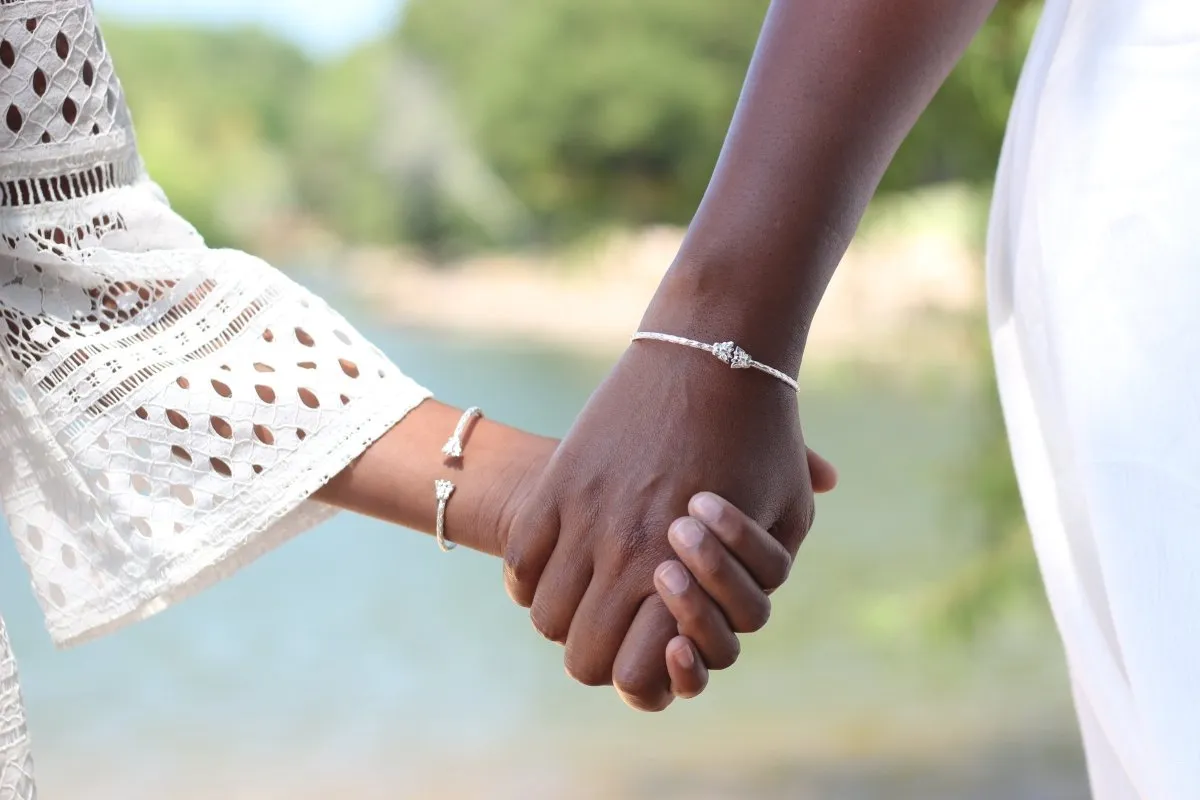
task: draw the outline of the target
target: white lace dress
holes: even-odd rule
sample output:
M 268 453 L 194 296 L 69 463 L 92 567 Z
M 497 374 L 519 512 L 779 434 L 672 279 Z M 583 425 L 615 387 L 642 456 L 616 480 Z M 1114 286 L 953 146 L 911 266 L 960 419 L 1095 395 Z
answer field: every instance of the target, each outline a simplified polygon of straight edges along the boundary
M 126 103 L 88 0 L 0 0 L 0 454 L 0 500 L 56 644 L 76 643 L 159 612 L 334 512 L 308 497 L 427 396 L 328 306 L 266 264 L 240 252 L 207 249 L 197 232 L 172 209 L 142 168 Z M 14 662 L 0 624 L 0 800 L 34 797 L 35 791 Z

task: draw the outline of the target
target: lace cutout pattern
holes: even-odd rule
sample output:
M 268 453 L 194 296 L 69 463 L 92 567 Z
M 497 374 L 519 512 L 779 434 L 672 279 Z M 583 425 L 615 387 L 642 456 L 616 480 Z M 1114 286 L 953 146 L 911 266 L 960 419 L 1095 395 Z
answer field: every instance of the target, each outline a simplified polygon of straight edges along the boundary
M 30 243 L 36 252 L 49 252 L 60 257 L 64 256 L 66 250 L 81 250 L 86 247 L 97 245 L 109 233 L 119 230 L 128 230 L 121 213 L 98 215 L 78 224 L 74 228 L 67 230 L 61 227 L 50 227 L 25 232 L 19 236 L 15 235 L 0 234 L 0 239 L 14 255 L 22 252 L 24 244 Z
M 4 623 L 0 618 L 0 800 L 34 800 L 36 793 L 34 788 L 33 769 L 23 702 L 19 686 L 17 669 Z
M 72 644 L 153 614 L 208 585 L 331 514 L 333 510 L 308 498 L 428 395 L 322 301 L 259 260 L 241 253 L 207 249 L 194 229 L 172 212 L 161 192 L 143 173 L 125 103 L 88 0 L 0 0 L 0 454 L 0 500 L 55 642 Z M 31 800 L 35 793 L 15 670 L 0 626 L 0 800 Z
M 404 376 L 324 303 L 258 260 L 244 254 L 206 249 L 195 230 L 171 211 L 159 189 L 143 174 L 128 111 L 89 0 L 0 0 L 0 376 L 0 496 L 54 639 L 71 642 L 154 612 L 330 513 L 307 498 L 429 393 Z
M 119 82 L 95 19 L 91 4 L 85 0 L 26 0 L 0 5 L 0 207 L 12 207 L 80 198 L 133 182 L 140 174 L 130 119 Z
M 157 585 L 179 559 L 263 522 L 253 522 L 287 497 L 279 513 L 286 513 L 322 485 L 425 395 L 327 305 L 255 258 L 230 252 L 197 250 L 171 253 L 105 254 L 122 265 L 122 281 L 98 273 L 68 272 L 53 263 L 0 258 L 0 359 L 12 375 L 9 396 L 0 399 L 0 421 L 25 419 L 14 439 L 0 442 L 13 456 L 9 476 L 0 471 L 0 486 L 20 552 L 32 568 L 36 588 L 55 638 L 72 638 L 116 612 L 96 604 L 138 603 L 126 596 L 128 589 Z

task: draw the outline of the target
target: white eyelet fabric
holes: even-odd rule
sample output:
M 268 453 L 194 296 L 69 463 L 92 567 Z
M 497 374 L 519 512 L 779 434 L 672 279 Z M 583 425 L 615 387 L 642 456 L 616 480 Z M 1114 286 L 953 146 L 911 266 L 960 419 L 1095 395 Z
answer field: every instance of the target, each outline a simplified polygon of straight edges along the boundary
M 0 0 L 0 453 L 0 499 L 54 640 L 61 645 L 81 641 L 163 609 L 333 513 L 308 497 L 428 396 L 325 303 L 263 262 L 240 252 L 208 249 L 192 226 L 175 214 L 141 165 L 130 116 L 89 0 Z M 5 637 L 0 637 L 0 740 L 6 759 L 0 773 L 0 799 L 33 797 L 15 670 Z
M 34 784 L 32 759 L 27 732 L 25 717 L 16 668 L 4 623 L 0 618 L 0 695 L 0 797 L 4 800 L 30 800 L 37 796 Z

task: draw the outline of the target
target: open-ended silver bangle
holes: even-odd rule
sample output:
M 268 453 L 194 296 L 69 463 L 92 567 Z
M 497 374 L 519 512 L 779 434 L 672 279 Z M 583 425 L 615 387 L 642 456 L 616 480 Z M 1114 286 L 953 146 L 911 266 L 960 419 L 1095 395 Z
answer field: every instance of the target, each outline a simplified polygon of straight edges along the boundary
M 448 502 L 456 487 L 450 480 L 438 479 L 435 483 L 435 492 L 438 505 L 436 517 L 436 540 L 439 548 L 445 553 L 458 547 L 455 543 L 447 541 L 445 537 L 445 519 Z
M 451 436 L 442 448 L 442 453 L 450 459 L 461 459 L 463 455 L 464 436 L 473 421 L 483 416 L 481 409 L 477 407 L 469 407 L 461 416 Z
M 447 541 L 445 534 L 445 520 L 448 503 L 456 488 L 452 481 L 438 478 L 435 482 L 435 495 L 437 502 L 436 525 L 435 530 L 437 544 L 444 553 L 456 548 L 456 543 Z M 463 456 L 464 439 L 473 421 L 483 416 L 479 407 L 470 407 L 461 416 L 452 434 L 443 447 L 442 452 L 449 460 L 460 460 Z

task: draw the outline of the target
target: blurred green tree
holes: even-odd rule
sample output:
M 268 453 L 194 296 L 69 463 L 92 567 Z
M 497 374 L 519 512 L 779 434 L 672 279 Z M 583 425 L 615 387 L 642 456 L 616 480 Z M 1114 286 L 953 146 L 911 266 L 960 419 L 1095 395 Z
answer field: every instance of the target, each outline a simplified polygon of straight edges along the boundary
M 569 235 L 602 224 L 687 223 L 703 191 L 718 153 L 751 56 L 768 0 L 429 0 L 410 0 L 396 39 L 405 50 L 436 68 L 478 149 L 548 232 Z M 1031 0 L 1004 0 L 898 155 L 881 188 L 892 192 L 939 180 L 962 180 L 986 186 L 992 178 L 1015 83 L 1038 8 Z
M 150 171 L 177 207 L 215 246 L 240 242 L 249 228 L 291 203 L 291 176 L 288 152 L 296 122 L 298 103 L 312 67 L 296 48 L 254 29 L 211 30 L 160 26 L 134 27 L 106 24 L 104 32 L 135 116 L 141 150 Z
M 430 250 L 568 238 L 610 225 L 685 224 L 706 188 L 769 0 L 412 0 L 394 35 L 331 62 L 312 63 L 297 49 L 261 31 L 107 25 L 106 32 L 135 112 L 147 165 L 177 206 L 215 245 L 241 243 L 263 219 L 297 213 L 350 241 L 411 242 Z M 1035 0 L 1004 0 L 901 150 L 882 185 L 888 193 L 939 180 L 962 180 L 985 188 L 991 178 L 1015 81 L 1037 10 Z
M 966 639 L 1016 606 L 1034 605 L 1040 613 L 1045 611 L 1041 581 L 1024 514 L 1020 492 L 1013 466 L 985 329 L 981 322 L 974 327 L 979 337 L 976 362 L 979 405 L 974 430 L 962 464 L 951 479 L 962 505 L 949 511 L 956 517 L 967 520 L 977 539 L 976 553 L 963 567 L 923 598 L 927 621 L 937 632 Z
M 706 184 L 749 61 L 767 0 L 693 2 L 689 0 L 412 0 L 398 35 L 403 48 L 436 68 L 477 147 L 540 222 L 556 233 L 576 233 L 610 222 L 633 224 L 687 220 Z
M 141 147 L 150 171 L 177 207 L 214 245 L 245 245 L 261 225 L 280 218 L 303 219 L 353 242 L 414 243 L 436 258 L 451 256 L 465 247 L 568 238 L 610 225 L 687 222 L 708 182 L 769 0 L 410 0 L 395 34 L 330 62 L 312 62 L 294 47 L 258 30 L 106 25 L 105 31 L 137 120 Z M 958 180 L 988 190 L 1019 70 L 1040 6 L 1038 0 L 1004 0 L 900 150 L 880 189 L 887 195 L 935 181 Z M 999 412 L 990 385 L 963 490 L 981 511 L 981 559 L 938 591 L 949 619 L 966 630 L 1037 582 Z

